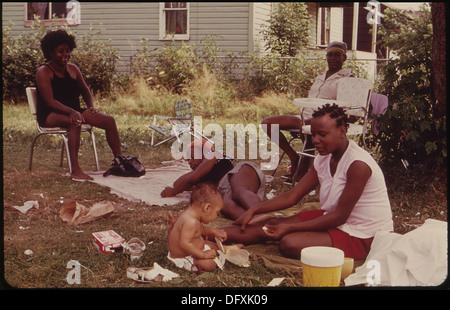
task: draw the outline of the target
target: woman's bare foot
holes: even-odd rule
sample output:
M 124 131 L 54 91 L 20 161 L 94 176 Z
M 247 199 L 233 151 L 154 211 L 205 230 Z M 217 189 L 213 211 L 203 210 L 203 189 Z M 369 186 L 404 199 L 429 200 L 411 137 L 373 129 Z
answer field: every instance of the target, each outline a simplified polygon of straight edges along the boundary
M 73 171 L 71 175 L 70 176 L 71 179 L 75 181 L 83 181 L 88 180 L 92 180 L 94 179 L 85 173 L 81 171 Z

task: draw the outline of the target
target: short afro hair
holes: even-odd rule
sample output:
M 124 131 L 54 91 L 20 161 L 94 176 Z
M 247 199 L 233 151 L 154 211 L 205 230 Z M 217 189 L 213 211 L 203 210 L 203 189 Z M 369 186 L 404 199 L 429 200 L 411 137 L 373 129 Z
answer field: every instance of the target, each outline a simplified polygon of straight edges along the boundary
M 334 105 L 326 104 L 314 112 L 312 116 L 314 118 L 326 115 L 328 114 L 332 119 L 336 119 L 337 127 L 344 126 L 347 130 L 349 126 L 348 121 L 348 117 L 345 110 L 334 103 L 332 104 Z
M 58 30 L 51 30 L 47 32 L 45 36 L 41 39 L 40 44 L 41 42 L 41 48 L 45 58 L 48 60 L 52 60 L 50 55 L 59 45 L 64 44 L 68 44 L 70 51 L 76 48 L 75 36 L 68 34 L 63 28 Z

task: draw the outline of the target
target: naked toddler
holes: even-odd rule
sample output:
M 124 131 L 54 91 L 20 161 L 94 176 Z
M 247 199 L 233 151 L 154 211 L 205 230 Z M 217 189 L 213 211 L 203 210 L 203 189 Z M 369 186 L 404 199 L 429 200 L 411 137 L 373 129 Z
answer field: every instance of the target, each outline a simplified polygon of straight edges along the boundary
M 175 220 L 171 212 L 169 212 L 169 224 L 168 245 L 169 251 L 168 258 L 178 267 L 197 272 L 214 270 L 216 266 L 215 259 L 217 255 L 218 246 L 213 242 L 207 240 L 217 238 L 222 241 L 226 241 L 226 234 L 224 230 L 202 225 L 211 222 L 216 219 L 223 206 L 223 199 L 216 186 L 210 183 L 202 183 L 195 187 L 191 195 L 190 203 L 187 209 Z

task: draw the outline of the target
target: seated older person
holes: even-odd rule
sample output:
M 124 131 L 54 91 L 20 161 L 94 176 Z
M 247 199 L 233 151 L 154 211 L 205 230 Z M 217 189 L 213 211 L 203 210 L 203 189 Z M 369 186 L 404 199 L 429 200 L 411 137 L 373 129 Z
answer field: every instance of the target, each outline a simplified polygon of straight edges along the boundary
M 346 60 L 347 44 L 342 42 L 333 42 L 328 45 L 326 52 L 326 58 L 328 65 L 328 71 L 317 77 L 314 83 L 311 87 L 308 96 L 310 98 L 336 99 L 337 93 L 337 87 L 339 79 L 353 76 L 350 70 L 341 68 Z M 301 133 L 303 123 L 300 117 L 295 115 L 279 115 L 275 116 L 269 116 L 261 122 L 267 126 L 267 135 L 272 138 L 271 125 L 278 124 L 280 131 L 285 130 L 299 129 Z M 285 136 L 279 131 L 279 146 L 288 156 L 291 162 L 292 171 L 290 177 L 292 177 L 299 160 L 299 156 L 289 143 Z M 309 168 L 311 161 L 310 157 L 306 157 L 301 162 L 298 175 L 299 179 L 306 174 Z M 303 116 L 305 124 L 309 124 L 312 117 L 312 109 L 304 109 Z M 302 136 L 303 143 L 307 143 L 307 148 L 313 147 L 309 137 Z

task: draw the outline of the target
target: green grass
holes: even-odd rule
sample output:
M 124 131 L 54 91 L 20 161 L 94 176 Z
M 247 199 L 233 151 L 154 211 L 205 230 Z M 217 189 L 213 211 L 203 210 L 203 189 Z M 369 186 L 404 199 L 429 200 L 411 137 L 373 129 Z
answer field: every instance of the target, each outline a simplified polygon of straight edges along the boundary
M 28 160 L 31 142 L 36 132 L 35 123 L 25 102 L 15 105 L 3 103 L 3 213 L 4 235 L 4 278 L 10 286 L 18 288 L 69 288 L 78 287 L 95 288 L 164 287 L 264 287 L 273 277 L 287 277 L 281 286 L 298 287 L 301 283 L 294 276 L 267 269 L 261 261 L 253 260 L 250 268 L 241 268 L 228 263 L 224 271 L 218 270 L 200 275 L 176 269 L 167 261 L 167 211 L 172 210 L 176 215 L 184 210 L 185 204 L 168 207 L 151 206 L 141 203 L 133 203 L 111 194 L 108 189 L 92 183 L 73 182 L 67 176 L 67 161 L 59 168 L 61 141 L 53 137 L 41 137 L 36 144 L 32 171 L 28 171 Z M 226 107 L 219 115 L 212 115 L 210 108 L 218 86 L 210 81 L 198 81 L 197 86 L 188 89 L 184 95 L 173 95 L 162 90 L 149 89 L 143 83 L 136 83 L 133 89 L 112 94 L 112 99 L 96 99 L 96 106 L 101 110 L 116 117 L 124 153 L 140 156 L 146 168 L 160 167 L 162 161 L 171 160 L 169 144 L 154 148 L 149 144 L 151 133 L 147 126 L 152 120 L 152 115 L 170 111 L 174 101 L 183 97 L 196 98 L 194 105 L 195 114 L 203 116 L 203 127 L 210 123 L 227 124 L 257 124 L 267 115 L 295 113 L 290 99 L 282 95 L 268 94 L 250 101 L 237 101 L 228 95 L 222 94 L 218 103 Z M 404 233 L 416 227 L 429 218 L 447 220 L 447 195 L 446 178 L 444 174 L 423 181 L 425 185 L 415 192 L 404 186 L 402 178 L 388 180 L 396 232 Z M 135 236 L 149 245 L 140 260 L 131 263 L 123 254 L 103 255 L 93 247 L 91 240 L 91 232 L 112 229 L 128 240 Z M 77 226 L 68 226 L 59 217 L 59 211 L 63 203 L 72 200 L 89 207 L 96 202 L 107 200 L 113 203 L 116 211 L 108 218 Z M 155 262 L 180 274 L 179 278 L 170 282 L 137 283 L 125 277 L 128 266 L 151 267 Z M 112 155 L 102 131 L 95 129 L 101 167 L 104 171 L 111 165 Z M 91 146 L 86 134 L 82 140 L 79 159 L 84 170 L 93 170 L 95 166 Z M 65 279 L 69 270 L 66 266 L 70 260 L 78 260 L 81 266 L 81 285 L 69 285 Z M 278 177 L 285 172 L 287 163 L 283 162 L 274 181 L 267 189 L 275 188 L 278 194 L 288 189 Z M 32 209 L 24 215 L 12 207 L 30 200 L 38 200 L 40 209 Z M 317 195 L 304 198 L 300 203 L 319 200 Z M 35 254 L 29 257 L 23 253 L 30 248 Z

